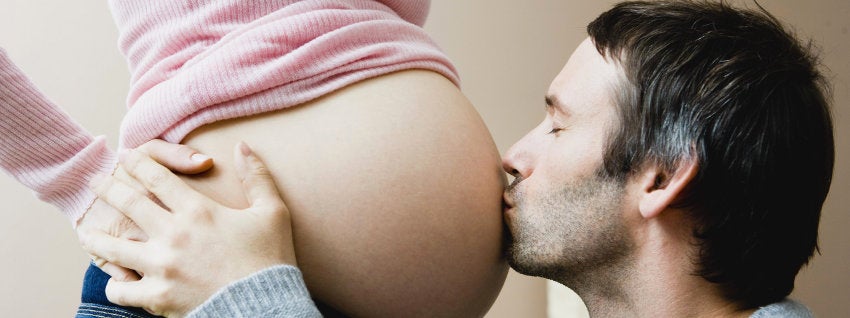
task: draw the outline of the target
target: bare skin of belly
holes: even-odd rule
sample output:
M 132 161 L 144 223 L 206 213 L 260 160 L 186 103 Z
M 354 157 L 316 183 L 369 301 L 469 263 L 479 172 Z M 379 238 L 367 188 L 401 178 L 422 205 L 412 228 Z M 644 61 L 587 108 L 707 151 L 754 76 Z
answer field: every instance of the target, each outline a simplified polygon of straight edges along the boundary
M 358 317 L 470 317 L 483 316 L 495 300 L 505 279 L 507 266 L 502 256 L 502 232 L 501 199 L 504 183 L 499 154 L 486 127 L 470 103 L 450 81 L 432 71 L 410 70 L 363 81 L 303 105 L 279 111 L 214 123 L 195 130 L 181 142 L 215 158 L 216 167 L 202 176 L 182 176 L 188 183 L 203 193 L 233 207 L 247 207 L 232 165 L 232 148 L 239 140 L 245 141 L 265 160 L 291 212 L 297 259 L 312 295 L 316 300 L 346 315 Z

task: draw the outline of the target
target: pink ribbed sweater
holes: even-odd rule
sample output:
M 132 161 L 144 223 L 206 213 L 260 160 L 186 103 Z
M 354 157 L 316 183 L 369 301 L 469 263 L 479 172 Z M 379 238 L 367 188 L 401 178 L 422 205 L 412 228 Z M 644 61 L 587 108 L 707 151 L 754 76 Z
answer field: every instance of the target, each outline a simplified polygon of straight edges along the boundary
M 127 100 L 128 112 L 121 125 L 120 147 L 134 148 L 155 137 L 178 143 L 193 129 L 212 122 L 281 109 L 306 102 L 363 79 L 406 69 L 425 69 L 439 72 L 457 84 L 458 79 L 453 66 L 422 29 L 429 7 L 428 0 L 289 0 L 233 0 L 211 1 L 185 0 L 111 0 L 110 5 L 120 33 L 119 45 L 131 69 L 131 88 Z M 0 167 L 35 191 L 39 198 L 57 206 L 75 223 L 95 199 L 85 184 L 96 173 L 110 173 L 116 158 L 102 137 L 94 138 L 45 97 L 0 49 Z

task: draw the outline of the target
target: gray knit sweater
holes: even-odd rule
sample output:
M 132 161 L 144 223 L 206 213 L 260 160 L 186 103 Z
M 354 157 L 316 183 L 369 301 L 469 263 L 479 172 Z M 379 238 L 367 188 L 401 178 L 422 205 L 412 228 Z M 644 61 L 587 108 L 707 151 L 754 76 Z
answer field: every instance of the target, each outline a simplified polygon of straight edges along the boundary
M 186 317 L 224 317 L 228 318 L 249 317 L 268 317 L 272 318 L 287 317 L 307 318 L 322 317 L 310 296 L 299 269 L 288 265 L 280 265 L 263 270 L 233 283 L 220 290 L 204 303 L 190 313 Z
M 752 314 L 749 318 L 810 318 L 814 317 L 807 307 L 799 303 L 789 299 L 769 305 L 761 308 Z
M 203 304 L 191 312 L 187 317 L 268 317 L 272 318 L 283 317 L 292 317 L 305 318 L 322 317 L 310 296 L 299 269 L 288 265 L 281 265 L 269 268 L 233 283 L 219 291 Z M 786 300 L 763 307 L 752 314 L 749 318 L 812 318 L 813 316 L 806 306 L 787 298 Z

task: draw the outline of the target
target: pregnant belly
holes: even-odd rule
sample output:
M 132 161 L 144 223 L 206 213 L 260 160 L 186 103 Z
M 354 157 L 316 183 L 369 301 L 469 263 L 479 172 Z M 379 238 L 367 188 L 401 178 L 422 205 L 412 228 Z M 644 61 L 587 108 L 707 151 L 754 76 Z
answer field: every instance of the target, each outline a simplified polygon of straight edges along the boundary
M 196 189 L 232 207 L 244 207 L 246 203 L 232 165 L 232 148 L 239 140 L 245 140 L 267 163 L 292 214 L 296 255 L 311 293 L 316 300 L 346 315 L 373 317 L 481 317 L 493 303 L 504 281 L 507 267 L 502 257 L 501 196 L 504 182 L 498 153 L 486 128 L 475 110 L 454 85 L 436 73 L 413 70 L 391 74 L 364 81 L 303 105 L 289 109 L 211 124 L 196 130 L 182 142 L 216 158 L 216 166 L 210 173 L 197 177 L 183 177 Z

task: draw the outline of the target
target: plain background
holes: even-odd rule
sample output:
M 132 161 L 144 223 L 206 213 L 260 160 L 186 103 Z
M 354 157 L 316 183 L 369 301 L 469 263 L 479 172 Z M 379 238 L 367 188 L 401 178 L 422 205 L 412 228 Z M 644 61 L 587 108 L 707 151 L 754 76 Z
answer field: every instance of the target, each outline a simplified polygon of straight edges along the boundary
M 585 35 L 584 26 L 614 1 L 498 0 L 434 0 L 426 28 L 454 61 L 463 79 L 463 89 L 482 115 L 502 153 L 543 118 L 543 96 L 550 82 Z M 106 135 L 114 147 L 128 87 L 128 71 L 116 48 L 117 34 L 104 1 L 3 0 L 0 4 L 0 44 L 43 91 L 93 134 Z M 850 19 L 850 2 L 838 0 L 803 2 L 790 0 L 762 2 L 765 7 L 792 26 L 802 38 L 813 38 L 822 49 L 823 60 L 834 87 L 834 112 L 837 160 L 831 193 L 824 208 L 821 223 L 821 252 L 798 278 L 794 297 L 809 305 L 819 317 L 841 317 L 850 314 L 850 233 L 844 229 L 850 222 L 846 207 L 850 205 L 850 144 L 846 136 L 850 127 L 850 57 Z M 0 232 L 0 312 L 20 317 L 71 317 L 78 303 L 81 280 L 87 261 L 67 220 L 52 207 L 36 200 L 29 190 L 4 175 L 0 180 L 0 199 L 4 204 Z M 512 274 L 488 317 L 543 317 L 547 315 L 546 280 Z M 558 310 L 579 306 L 574 294 L 565 296 L 559 291 L 550 296 L 549 306 Z M 566 309 L 566 315 L 582 312 Z

